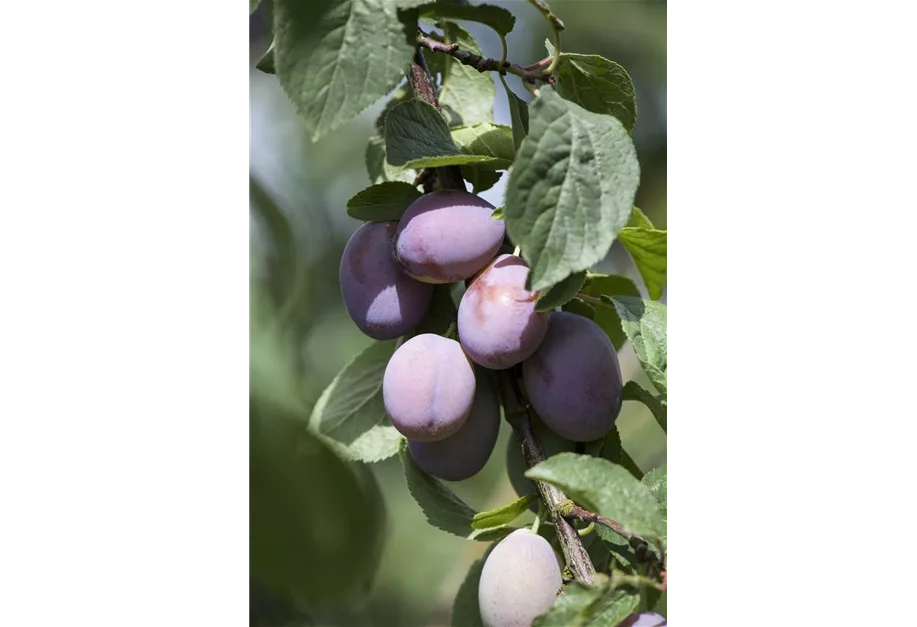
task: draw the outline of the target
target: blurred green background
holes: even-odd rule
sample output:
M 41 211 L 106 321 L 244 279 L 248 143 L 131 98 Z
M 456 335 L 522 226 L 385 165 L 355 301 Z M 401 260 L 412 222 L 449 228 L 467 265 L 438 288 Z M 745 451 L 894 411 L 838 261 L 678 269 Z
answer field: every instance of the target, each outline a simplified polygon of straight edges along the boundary
M 344 600 L 337 600 L 312 617 L 311 624 L 377 626 L 448 626 L 453 598 L 470 564 L 484 551 L 486 544 L 464 540 L 429 526 L 407 490 L 398 457 L 361 469 L 306 463 L 302 468 L 277 468 L 257 443 L 297 441 L 303 438 L 262 428 L 274 419 L 296 426 L 304 425 L 317 398 L 340 368 L 371 342 L 356 329 L 343 308 L 337 280 L 339 258 L 350 235 L 360 224 L 345 214 L 346 200 L 369 184 L 364 164 L 364 148 L 384 102 L 378 103 L 339 130 L 313 144 L 274 76 L 264 74 L 253 67 L 270 45 L 270 2 L 265 2 L 250 19 L 251 350 L 250 388 L 253 401 L 251 506 L 314 486 L 302 498 L 312 498 L 320 482 L 331 500 L 308 509 L 308 531 L 318 533 L 317 519 L 329 523 L 320 539 L 328 555 L 295 555 L 281 541 L 253 542 L 251 550 L 277 550 L 278 556 L 310 574 L 309 583 L 334 585 L 360 570 L 360 585 Z M 636 203 L 660 229 L 666 226 L 666 3 L 653 1 L 551 0 L 552 10 L 565 21 L 563 51 L 599 54 L 622 64 L 635 81 L 639 117 L 633 135 L 641 165 L 641 182 Z M 643 404 L 626 403 L 618 422 L 625 448 L 644 470 L 665 463 L 666 438 Z M 516 497 L 505 476 L 505 451 L 510 429 L 503 424 L 499 443 L 485 469 L 471 480 L 448 486 L 479 511 L 508 502 Z M 511 61 L 528 64 L 545 56 L 544 42 L 550 31 L 530 2 L 489 0 L 514 12 L 518 21 L 508 39 Z M 310 624 L 290 613 L 287 599 L 252 581 L 252 625 Z M 334 496 L 356 487 L 381 493 L 381 500 L 354 512 L 334 507 Z M 617 243 L 597 269 L 628 276 L 644 289 L 627 255 Z M 619 354 L 625 380 L 634 379 L 651 389 L 628 343 Z M 489 56 L 500 56 L 499 38 L 485 27 L 463 22 Z M 498 82 L 495 121 L 510 124 L 505 95 Z M 481 195 L 495 205 L 502 205 L 506 174 L 498 184 Z M 511 88 L 526 100 L 531 98 L 515 77 L 508 76 Z M 354 485 L 326 485 L 345 476 Z M 347 524 L 346 517 L 360 517 L 365 526 Z M 344 543 L 335 550 L 334 537 Z

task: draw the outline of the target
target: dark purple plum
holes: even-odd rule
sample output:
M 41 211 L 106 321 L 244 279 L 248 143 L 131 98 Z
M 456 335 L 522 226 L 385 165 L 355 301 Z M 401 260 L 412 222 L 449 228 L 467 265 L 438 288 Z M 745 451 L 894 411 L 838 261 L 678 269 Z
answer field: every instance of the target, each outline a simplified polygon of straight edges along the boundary
M 471 359 L 476 363 L 487 368 L 498 370 L 510 368 L 533 354 L 542 342 L 548 329 L 551 312 L 535 312 L 536 296 L 524 288 L 529 269 L 525 261 L 515 255 L 500 255 L 477 276 L 465 292 L 459 306 L 457 323 L 460 341 Z
M 657 613 L 648 612 L 632 614 L 619 624 L 618 627 L 667 627 L 667 622 L 665 617 Z
M 520 445 L 517 439 L 513 437 L 508 440 L 506 454 L 506 471 L 511 484 L 519 497 L 530 494 L 538 494 L 535 483 L 524 476 L 527 466 L 523 457 Z M 546 458 L 565 452 L 575 452 L 576 443 L 561 437 L 549 429 L 539 420 L 533 419 L 531 424 L 534 434 L 539 442 Z M 537 512 L 537 502 L 529 508 Z
M 393 237 L 397 226 L 397 222 L 373 222 L 364 224 L 356 230 L 349 240 L 342 256 L 339 272 L 339 280 L 346 310 L 358 328 L 365 334 L 377 340 L 387 340 L 401 336 L 417 325 L 425 315 L 432 297 L 432 286 L 413 280 L 405 274 L 393 256 Z
M 394 253 L 406 273 L 415 279 L 427 283 L 451 283 L 471 277 L 488 263 L 496 254 L 504 239 L 505 225 L 503 221 L 491 219 L 494 207 L 483 199 L 466 191 L 456 190 L 444 190 L 426 194 L 411 204 L 400 220 L 395 237 Z
M 522 369 L 524 383 L 530 402 L 547 427 L 562 437 L 578 442 L 587 442 L 605 435 L 613 426 L 622 406 L 622 376 L 616 351 L 605 332 L 590 319 L 569 312 L 554 312 L 546 336 L 536 352 L 523 362 Z
M 471 410 L 464 424 L 456 433 L 442 440 L 427 442 L 408 440 L 408 446 L 413 457 L 419 467 L 429 474 L 447 481 L 460 481 L 471 477 L 479 472 L 488 461 L 496 443 L 500 422 L 500 407 L 491 383 L 483 373 L 478 371 L 476 375 L 475 395 Z
M 546 539 L 524 528 L 515 531 L 499 542 L 487 557 L 482 570 L 478 588 L 478 599 L 481 618 L 485 627 L 528 627 L 536 617 L 544 613 L 551 607 L 562 584 L 561 568 L 557 555 Z
M 442 440 L 456 433 L 466 421 L 473 403 L 476 385 L 473 367 L 457 341 L 432 334 L 422 334 L 409 339 L 395 351 L 385 369 L 382 386 L 384 407 L 395 428 L 408 439 L 423 442 Z

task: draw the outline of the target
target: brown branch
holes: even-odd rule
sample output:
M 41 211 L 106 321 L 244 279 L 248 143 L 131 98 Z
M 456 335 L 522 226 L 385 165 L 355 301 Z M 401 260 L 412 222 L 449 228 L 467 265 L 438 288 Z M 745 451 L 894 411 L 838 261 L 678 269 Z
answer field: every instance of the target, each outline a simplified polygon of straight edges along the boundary
M 447 44 L 438 41 L 424 34 L 418 40 L 419 45 L 435 53 L 447 54 L 464 64 L 480 72 L 496 71 L 503 75 L 510 73 L 518 76 L 524 80 L 533 84 L 538 80 L 546 82 L 553 82 L 553 75 L 546 73 L 540 69 L 540 64 L 526 68 L 513 63 L 507 62 L 492 58 L 487 58 L 467 50 L 461 49 L 457 43 Z
M 578 519 L 586 522 L 600 524 L 611 529 L 626 539 L 634 550 L 638 561 L 647 564 L 652 572 L 658 572 L 664 568 L 664 561 L 665 555 L 661 546 L 660 548 L 661 558 L 651 551 L 648 544 L 642 537 L 628 532 L 616 521 L 590 511 L 568 500 L 561 505 L 560 512 L 564 517 Z
M 424 58 L 421 46 L 417 45 L 411 66 L 408 80 L 415 98 L 434 106 L 437 110 L 441 110 L 437 95 L 437 90 Z M 466 187 L 459 166 L 445 166 L 436 169 L 436 176 L 443 189 L 459 189 L 465 191 Z
M 551 520 L 555 527 L 566 563 L 574 578 L 589 585 L 595 574 L 595 569 L 587 553 L 577 532 L 561 513 L 561 508 L 569 501 L 561 490 L 545 482 L 535 481 L 538 490 L 547 507 Z M 526 409 L 528 404 L 515 376 L 515 369 L 496 372 L 500 385 L 500 391 L 506 419 L 512 427 L 521 445 L 523 456 L 527 466 L 531 467 L 546 459 L 532 429 L 531 420 Z

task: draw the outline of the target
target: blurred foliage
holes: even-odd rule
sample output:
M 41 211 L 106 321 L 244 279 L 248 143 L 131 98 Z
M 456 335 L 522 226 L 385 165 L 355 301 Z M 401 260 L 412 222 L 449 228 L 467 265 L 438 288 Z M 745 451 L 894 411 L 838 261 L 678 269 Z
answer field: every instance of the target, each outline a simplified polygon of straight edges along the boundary
M 468 569 L 486 548 L 484 543 L 466 541 L 431 527 L 408 492 L 398 457 L 365 468 L 324 459 L 327 451 L 304 430 L 315 400 L 342 366 L 371 342 L 351 322 L 344 309 L 338 286 L 338 264 L 347 239 L 360 223 L 346 215 L 347 200 L 370 183 L 363 163 L 366 145 L 385 102 L 377 103 L 351 123 L 313 144 L 275 78 L 254 68 L 271 43 L 271 1 L 265 0 L 250 18 L 250 162 L 251 252 L 250 303 L 250 395 L 252 400 L 251 511 L 261 504 L 273 515 L 285 515 L 277 503 L 299 504 L 293 510 L 301 524 L 328 539 L 327 552 L 298 555 L 293 547 L 283 550 L 283 537 L 256 541 L 261 522 L 252 515 L 252 625 L 448 626 L 453 599 Z M 666 2 L 595 2 L 552 0 L 550 4 L 566 25 L 564 51 L 602 55 L 624 66 L 634 81 L 639 112 L 633 135 L 642 167 L 637 203 L 659 229 L 666 226 Z M 644 470 L 665 463 L 665 435 L 643 404 L 628 402 L 618 420 L 624 447 Z M 494 453 L 483 471 L 468 481 L 450 485 L 459 496 L 479 511 L 502 505 L 517 498 L 505 476 L 505 454 L 509 428 L 504 424 Z M 526 64 L 545 57 L 544 42 L 550 32 L 535 9 L 526 2 L 487 0 L 514 12 L 518 23 L 508 39 L 511 60 Z M 257 564 L 274 557 L 319 592 L 337 586 L 306 619 L 293 605 L 316 607 L 314 599 L 294 599 L 257 575 Z M 596 271 L 626 275 L 645 289 L 625 250 L 617 242 Z M 628 344 L 620 352 L 623 377 L 653 389 Z M 464 24 L 488 56 L 500 56 L 500 39 L 484 25 Z M 495 102 L 496 122 L 510 123 L 506 94 L 499 85 Z M 483 197 L 501 206 L 506 176 Z M 515 77 L 508 76 L 510 87 L 527 101 L 531 98 Z M 353 601 L 363 587 L 373 586 L 363 603 Z M 352 509 L 355 498 L 365 498 L 359 510 Z M 344 532 L 350 542 L 335 544 Z M 318 505 L 306 497 L 321 495 Z M 328 559 L 334 546 L 339 559 Z

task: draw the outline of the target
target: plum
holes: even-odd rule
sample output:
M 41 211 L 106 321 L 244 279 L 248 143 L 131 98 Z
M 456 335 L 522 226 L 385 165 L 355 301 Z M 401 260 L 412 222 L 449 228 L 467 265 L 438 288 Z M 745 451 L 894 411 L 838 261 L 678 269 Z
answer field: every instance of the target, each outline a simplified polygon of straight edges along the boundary
M 476 371 L 475 395 L 471 410 L 463 426 L 453 435 L 441 440 L 430 442 L 421 442 L 408 440 L 408 447 L 417 465 L 429 474 L 447 481 L 461 481 L 478 473 L 488 461 L 496 443 L 500 422 L 500 407 L 491 383 L 481 371 Z
M 456 433 L 466 421 L 473 403 L 476 385 L 473 367 L 457 341 L 428 333 L 415 336 L 400 346 L 391 357 L 383 375 L 382 389 L 384 405 L 394 427 L 409 440 L 428 442 L 444 439 Z
M 369 222 L 359 227 L 350 238 L 343 252 L 339 272 L 339 280 L 345 307 L 352 320 L 363 333 L 377 340 L 387 340 L 401 336 L 418 324 L 425 315 L 433 294 L 433 286 L 416 281 L 405 274 L 393 256 L 393 237 L 397 227 L 397 222 Z
M 523 380 L 531 404 L 545 424 L 558 435 L 577 442 L 587 442 L 605 435 L 613 426 L 622 406 L 622 376 L 616 351 L 605 332 L 590 319 L 569 312 L 554 312 L 550 327 L 537 351 L 522 363 Z
M 515 437 L 508 440 L 506 454 L 506 471 L 511 484 L 516 492 L 520 497 L 529 494 L 539 494 L 534 482 L 524 476 L 527 467 L 518 441 Z M 531 424 L 533 432 L 540 444 L 545 458 L 564 452 L 575 452 L 576 443 L 561 437 L 553 432 L 539 420 L 533 419 Z M 537 511 L 537 503 L 530 506 L 533 511 Z
M 561 567 L 556 554 L 546 539 L 525 528 L 514 531 L 496 545 L 485 561 L 479 581 L 478 592 L 479 607 L 482 621 L 485 627 L 528 627 L 536 617 L 544 613 L 551 607 L 562 584 Z
M 465 292 L 460 303 L 457 322 L 459 337 L 463 347 L 474 362 L 487 368 L 498 370 L 510 368 L 530 356 L 538 349 L 548 329 L 551 312 L 535 312 L 535 295 L 524 288 L 529 269 L 525 261 L 515 255 L 500 255 L 477 276 Z
M 495 256 L 503 241 L 505 233 L 505 222 L 491 218 L 494 208 L 490 203 L 471 193 L 459 190 L 443 190 L 426 194 L 411 204 L 399 222 L 394 242 L 395 257 L 409 276 L 426 283 L 452 283 L 471 277 L 482 268 Z
M 635 613 L 629 616 L 623 621 L 617 627 L 666 627 L 667 623 L 665 617 L 657 613 L 649 612 Z

